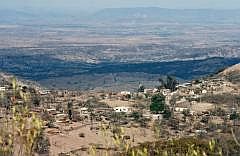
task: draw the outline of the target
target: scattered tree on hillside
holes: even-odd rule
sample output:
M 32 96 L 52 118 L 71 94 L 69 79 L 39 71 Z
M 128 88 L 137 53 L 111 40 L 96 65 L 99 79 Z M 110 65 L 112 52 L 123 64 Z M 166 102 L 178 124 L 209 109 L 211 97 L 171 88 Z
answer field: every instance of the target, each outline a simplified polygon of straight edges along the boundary
M 37 139 L 37 140 L 34 150 L 36 153 L 41 154 L 49 155 L 49 151 L 50 143 L 49 139 L 45 136 L 44 135 L 43 130 L 42 130 Z
M 240 118 L 239 114 L 238 114 L 235 112 L 230 115 L 230 120 L 235 120 Z
M 168 119 L 172 117 L 172 111 L 168 108 L 170 107 L 166 107 L 163 113 L 163 118 Z
M 158 113 L 164 111 L 165 107 L 165 97 L 161 94 L 155 94 L 157 95 L 153 95 L 151 99 L 150 111 L 154 113 Z
M 142 116 L 141 112 L 133 111 L 135 112 L 132 112 L 130 116 L 134 118 L 135 121 L 136 119 L 136 121 L 140 119 Z
M 67 106 L 68 108 L 68 115 L 70 120 L 72 120 L 72 110 L 73 104 L 71 100 L 70 103 L 69 101 Z
M 160 78 L 159 81 L 161 83 L 160 88 L 170 89 L 172 92 L 176 90 L 176 86 L 178 85 L 178 82 L 175 77 L 171 76 L 168 75 L 166 79 Z

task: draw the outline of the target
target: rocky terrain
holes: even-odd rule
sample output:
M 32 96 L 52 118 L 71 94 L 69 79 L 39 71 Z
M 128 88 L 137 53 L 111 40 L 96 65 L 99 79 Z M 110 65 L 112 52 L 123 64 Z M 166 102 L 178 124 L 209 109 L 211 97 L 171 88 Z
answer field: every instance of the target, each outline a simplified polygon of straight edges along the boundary
M 233 66 L 224 70 L 225 71 L 220 72 L 219 75 L 220 76 L 227 78 L 229 81 L 235 84 L 236 84 L 240 85 L 240 64 L 237 64 Z

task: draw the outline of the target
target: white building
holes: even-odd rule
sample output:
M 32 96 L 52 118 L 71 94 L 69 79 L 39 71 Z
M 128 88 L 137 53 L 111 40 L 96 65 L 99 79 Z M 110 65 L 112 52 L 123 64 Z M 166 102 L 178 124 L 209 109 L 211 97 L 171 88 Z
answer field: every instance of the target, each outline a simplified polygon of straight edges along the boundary
M 202 89 L 202 94 L 206 94 L 207 92 L 208 91 L 204 89 L 203 91 Z
M 164 96 L 166 96 L 170 94 L 171 92 L 171 90 L 169 89 L 162 89 L 161 92 Z
M 159 120 L 163 119 L 163 115 L 161 114 L 152 114 L 152 119 L 155 120 Z
M 184 96 L 183 98 L 176 102 L 175 107 L 175 111 L 180 112 L 182 112 L 186 110 L 190 109 L 191 105 L 191 103 L 187 100 L 186 99 Z
M 175 111 L 178 112 L 182 112 L 189 109 L 190 108 L 180 107 L 175 107 Z
M 82 108 L 80 108 L 79 111 L 81 115 L 88 115 L 89 114 L 88 109 L 89 108 L 84 107 Z
M 189 95 L 195 95 L 195 92 L 192 90 L 190 90 Z
M 6 87 L 0 87 L 0 91 L 6 91 Z
M 38 92 L 42 95 L 46 95 L 52 92 L 49 90 L 41 90 Z
M 150 94 L 153 93 L 153 89 L 144 89 L 144 93 L 146 94 Z
M 121 112 L 128 113 L 132 111 L 133 110 L 129 107 L 116 107 L 114 108 L 113 108 L 115 112 L 120 113 Z
M 154 88 L 153 91 L 153 93 L 157 93 L 159 90 L 156 88 Z
M 120 94 L 123 95 L 131 95 L 131 92 L 127 91 L 121 91 Z

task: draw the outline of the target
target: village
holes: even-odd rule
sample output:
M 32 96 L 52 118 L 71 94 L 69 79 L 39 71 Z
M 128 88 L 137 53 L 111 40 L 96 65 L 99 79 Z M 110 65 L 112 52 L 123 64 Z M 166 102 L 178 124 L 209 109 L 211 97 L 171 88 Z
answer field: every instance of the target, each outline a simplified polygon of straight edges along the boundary
M 1 101 L 0 119 L 4 118 L 4 114 L 11 108 L 13 103 L 16 105 L 22 105 L 27 103 L 26 97 L 31 98 L 30 110 L 41 116 L 44 122 L 44 134 L 48 137 L 50 145 L 49 151 L 53 155 L 61 155 L 72 153 L 83 155 L 89 155 L 89 148 L 96 148 L 100 153 L 115 147 L 114 138 L 115 134 L 118 133 L 119 128 L 122 129 L 121 135 L 132 147 L 141 143 L 154 141 L 161 138 L 162 139 L 177 138 L 195 136 L 215 136 L 219 134 L 228 134 L 232 126 L 240 126 L 240 122 L 238 122 L 240 100 L 239 96 L 240 94 L 238 86 L 228 81 L 224 78 L 212 77 L 196 80 L 181 84 L 176 84 L 175 88 L 168 89 L 163 87 L 147 88 L 140 84 L 138 90 L 134 92 L 126 91 L 117 92 L 101 91 L 80 91 L 58 90 L 51 90 L 43 89 L 38 86 L 32 86 L 19 81 L 5 75 L 1 75 L 0 87 Z M 154 96 L 164 107 L 159 110 L 154 110 Z M 227 96 L 226 100 L 213 98 L 219 96 Z M 20 91 L 19 95 L 15 95 L 16 90 Z

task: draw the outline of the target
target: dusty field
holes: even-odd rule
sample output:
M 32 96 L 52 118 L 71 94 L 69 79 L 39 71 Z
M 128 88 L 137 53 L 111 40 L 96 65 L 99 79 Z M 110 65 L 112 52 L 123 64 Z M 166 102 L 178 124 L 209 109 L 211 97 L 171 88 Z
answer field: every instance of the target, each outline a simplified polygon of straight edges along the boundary
M 59 130 L 55 129 L 47 129 L 46 131 L 48 138 L 49 136 L 51 146 L 50 147 L 50 154 L 51 156 L 55 156 L 62 152 L 65 153 L 65 152 L 76 151 L 82 155 L 89 155 L 87 151 L 82 151 L 78 149 L 84 148 L 88 148 L 92 146 L 90 145 L 94 145 L 105 148 L 108 147 L 113 147 L 115 146 L 113 138 L 113 134 L 108 130 L 105 132 L 102 130 L 90 130 L 91 125 L 83 126 L 79 123 L 75 123 L 68 126 L 62 126 L 61 129 L 62 133 L 49 134 L 51 130 L 56 132 Z M 147 129 L 139 128 L 124 128 L 124 135 L 126 135 L 130 136 L 130 138 L 129 142 L 134 145 L 135 145 L 139 143 L 149 141 L 153 141 L 154 139 L 154 134 L 151 130 Z M 79 137 L 79 133 L 84 133 L 85 137 Z M 98 128 L 98 124 L 95 123 L 93 126 Z M 66 130 L 71 128 L 75 130 L 66 131 Z
M 209 103 L 205 103 L 201 102 L 203 103 L 197 103 L 191 106 L 193 107 L 191 109 L 196 112 L 201 112 L 209 110 L 214 108 L 214 104 Z
M 129 101 L 118 100 L 108 99 L 103 99 L 105 100 L 101 100 L 100 102 L 104 102 L 105 103 L 111 107 L 116 107 L 123 106 L 128 107 L 133 105 L 136 103 Z

